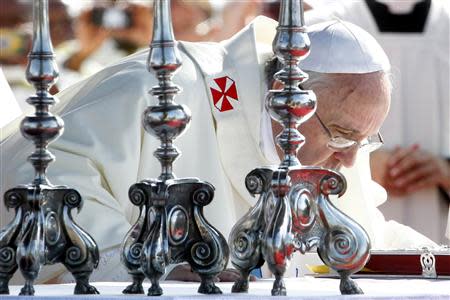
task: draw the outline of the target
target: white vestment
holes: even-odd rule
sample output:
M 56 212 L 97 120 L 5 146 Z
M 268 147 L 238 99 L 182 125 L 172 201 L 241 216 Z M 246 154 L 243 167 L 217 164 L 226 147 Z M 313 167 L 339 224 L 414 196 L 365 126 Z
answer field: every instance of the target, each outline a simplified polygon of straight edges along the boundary
M 381 130 L 387 147 L 391 149 L 398 145 L 407 146 L 417 143 L 423 149 L 444 158 L 450 158 L 450 6 L 447 1 L 433 0 L 425 25 L 424 32 L 418 33 L 404 33 L 380 32 L 372 14 L 364 1 L 342 1 L 336 0 L 332 6 L 324 7 L 309 12 L 305 15 L 308 25 L 334 18 L 338 18 L 360 26 L 374 36 L 383 48 L 390 59 L 393 84 L 392 99 L 390 110 Z M 396 220 L 415 229 L 438 243 L 449 243 L 450 235 L 450 220 L 447 216 L 449 205 L 440 199 L 439 189 L 429 189 L 417 192 L 412 195 L 400 198 L 392 197 L 380 208 L 386 218 Z M 444 235 L 446 231 L 446 223 L 448 227 L 446 240 Z
M 128 190 L 131 185 L 145 178 L 157 178 L 160 172 L 160 164 L 152 154 L 159 145 L 159 141 L 145 132 L 141 124 L 141 115 L 147 105 L 155 105 L 157 101 L 147 92 L 158 83 L 146 68 L 147 50 L 133 55 L 60 93 L 60 102 L 54 111 L 65 120 L 65 134 L 52 144 L 50 148 L 57 160 L 49 166 L 48 177 L 53 184 L 64 184 L 78 190 L 84 198 L 84 206 L 74 220 L 94 237 L 102 253 L 119 247 L 126 233 L 137 218 L 139 209 L 128 200 Z M 214 200 L 205 210 L 206 218 L 227 237 L 233 225 L 257 201 L 245 190 L 244 177 L 254 168 L 270 164 L 260 149 L 260 123 L 266 89 L 264 78 L 264 63 L 272 55 L 271 46 L 277 23 L 266 18 L 258 18 L 234 37 L 222 43 L 178 43 L 184 65 L 174 77 L 174 82 L 184 89 L 175 99 L 177 103 L 186 104 L 192 112 L 192 120 L 189 128 L 184 135 L 175 140 L 175 144 L 183 153 L 174 163 L 174 171 L 177 177 L 197 177 L 213 184 L 216 189 Z M 383 200 L 367 200 L 366 186 L 374 186 L 369 175 L 355 180 L 349 179 L 349 196 L 338 200 L 345 212 L 364 224 L 375 244 L 383 244 L 384 221 L 375 206 Z M 17 132 L 2 144 L 2 173 L 1 192 L 18 184 L 31 182 L 34 173 L 31 165 L 25 161 L 34 147 Z M 221 112 L 216 108 L 210 88 L 219 89 L 216 79 L 225 77 L 229 86 L 235 83 L 238 100 L 228 99 L 234 109 Z M 118 280 L 113 275 L 124 269 L 120 264 L 118 255 L 104 259 L 97 272 L 95 280 Z M 44 279 L 56 274 L 49 275 L 44 273 L 40 278 Z M 362 161 L 368 169 L 368 159 Z M 215 103 L 219 108 L 225 104 Z M 359 171 L 355 168 L 355 178 Z
M 3 72 L 3 68 L 0 67 L 0 108 L 1 106 L 0 113 L 0 128 L 2 128 L 11 122 L 17 117 L 21 116 L 21 110 L 7 81 L 5 77 Z M 0 142 L 3 138 L 3 131 L 0 131 Z

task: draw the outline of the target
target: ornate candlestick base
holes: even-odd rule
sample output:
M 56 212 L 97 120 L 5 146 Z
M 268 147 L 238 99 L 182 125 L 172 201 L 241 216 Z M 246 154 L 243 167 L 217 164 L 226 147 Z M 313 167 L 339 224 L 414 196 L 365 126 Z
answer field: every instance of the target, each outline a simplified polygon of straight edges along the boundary
M 194 178 L 169 180 L 164 182 L 159 180 L 149 181 L 143 181 L 132 186 L 129 191 L 129 195 L 131 202 L 140 208 L 140 218 L 128 233 L 123 245 L 122 259 L 133 278 L 133 283 L 125 289 L 123 293 L 143 293 L 142 282 L 145 274 L 151 281 L 152 285 L 147 294 L 151 296 L 157 296 L 162 294 L 162 290 L 159 284 L 159 279 L 164 273 L 167 265 L 186 261 L 190 264 L 192 271 L 199 274 L 201 278 L 201 282 L 198 293 L 213 294 L 221 293 L 220 289 L 216 287 L 213 280 L 216 275 L 223 271 L 227 264 L 229 253 L 225 238 L 213 227 L 206 220 L 203 215 L 203 207 L 207 205 L 213 200 L 214 190 L 212 185 Z
M 70 211 L 75 208 L 80 209 L 82 204 L 81 196 L 77 191 L 64 186 L 32 185 L 24 185 L 8 190 L 5 194 L 5 206 L 10 209 L 15 209 L 16 215 L 12 222 L 0 232 L 0 294 L 9 294 L 8 282 L 19 267 L 26 282 L 19 295 L 34 295 L 33 283 L 38 276 L 41 266 L 57 263 L 62 263 L 73 275 L 76 281 L 74 294 L 98 294 L 97 290 L 89 284 L 89 278 L 92 272 L 97 266 L 99 259 L 99 252 L 94 240 L 73 221 Z
M 368 260 L 370 251 L 370 242 L 367 234 L 362 227 L 337 209 L 329 200 L 329 195 L 341 195 L 345 192 L 346 184 L 345 179 L 340 173 L 322 168 L 306 167 L 297 167 L 287 172 L 292 184 L 286 197 L 288 205 L 284 206 L 277 205 L 277 199 L 271 190 L 271 181 L 277 169 L 263 168 L 258 168 L 249 173 L 246 178 L 246 185 L 249 192 L 254 195 L 260 195 L 257 203 L 233 228 L 230 237 L 231 260 L 233 264 L 241 273 L 241 278 L 232 286 L 232 292 L 248 292 L 248 279 L 251 271 L 262 266 L 266 260 L 269 267 L 276 277 L 272 291 L 272 295 L 285 295 L 286 291 L 281 277 L 287 265 L 287 259 L 292 253 L 294 249 L 302 253 L 316 248 L 320 257 L 325 264 L 338 273 L 341 278 L 340 290 L 342 294 L 359 294 L 363 292 L 349 276 L 362 269 Z M 284 253 L 279 251 L 283 248 L 266 242 L 273 240 L 273 236 L 282 232 L 287 236 Z M 280 226 L 286 218 L 291 220 L 289 230 L 285 230 Z M 281 267 L 282 272 L 278 271 Z

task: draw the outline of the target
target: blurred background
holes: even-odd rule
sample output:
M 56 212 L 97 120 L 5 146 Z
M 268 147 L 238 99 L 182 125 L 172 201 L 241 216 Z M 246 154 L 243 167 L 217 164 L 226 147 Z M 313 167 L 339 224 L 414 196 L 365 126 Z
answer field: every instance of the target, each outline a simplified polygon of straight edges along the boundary
M 152 32 L 152 0 L 49 0 L 50 26 L 52 39 L 60 72 L 59 82 L 50 90 L 54 94 L 79 80 L 96 72 L 109 64 L 140 49 L 148 48 Z M 178 40 L 193 41 L 219 41 L 230 37 L 256 16 L 265 12 L 270 16 L 272 3 L 278 1 L 249 0 L 245 1 L 205 0 L 172 0 L 172 12 L 175 35 Z M 32 36 L 32 0 L 0 0 L 0 60 L 2 72 L 6 78 L 16 99 L 25 99 L 35 90 L 25 81 L 25 69 Z M 31 109 L 24 101 L 18 101 L 23 112 Z

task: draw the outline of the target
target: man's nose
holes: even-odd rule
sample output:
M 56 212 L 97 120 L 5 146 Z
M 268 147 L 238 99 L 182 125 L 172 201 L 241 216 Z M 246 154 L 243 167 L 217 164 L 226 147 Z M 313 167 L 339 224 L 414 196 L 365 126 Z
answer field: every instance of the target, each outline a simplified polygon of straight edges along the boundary
M 334 153 L 335 158 L 340 161 L 342 165 L 348 168 L 353 166 L 355 162 L 357 154 L 359 148 L 355 146 L 347 150 Z

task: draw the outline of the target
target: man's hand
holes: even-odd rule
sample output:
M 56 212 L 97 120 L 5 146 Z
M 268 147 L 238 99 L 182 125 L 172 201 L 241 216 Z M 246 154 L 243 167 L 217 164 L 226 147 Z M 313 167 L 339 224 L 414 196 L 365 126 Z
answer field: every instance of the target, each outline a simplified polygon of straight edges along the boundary
M 190 266 L 187 264 L 183 264 L 177 266 L 170 272 L 166 278 L 166 280 L 184 281 L 193 282 L 200 282 L 201 280 L 200 276 L 192 271 Z M 221 282 L 233 282 L 237 280 L 240 276 L 238 271 L 234 269 L 226 269 L 215 278 L 216 282 L 220 281 Z M 249 280 L 253 281 L 257 279 L 251 275 Z
M 407 147 L 398 147 L 389 153 L 381 181 L 377 180 L 384 186 L 390 195 L 397 196 L 404 196 L 422 190 L 441 187 L 445 189 L 450 189 L 450 167 L 445 160 L 426 151 L 420 149 L 418 145 L 414 145 Z M 373 176 L 379 178 L 381 176 Z

